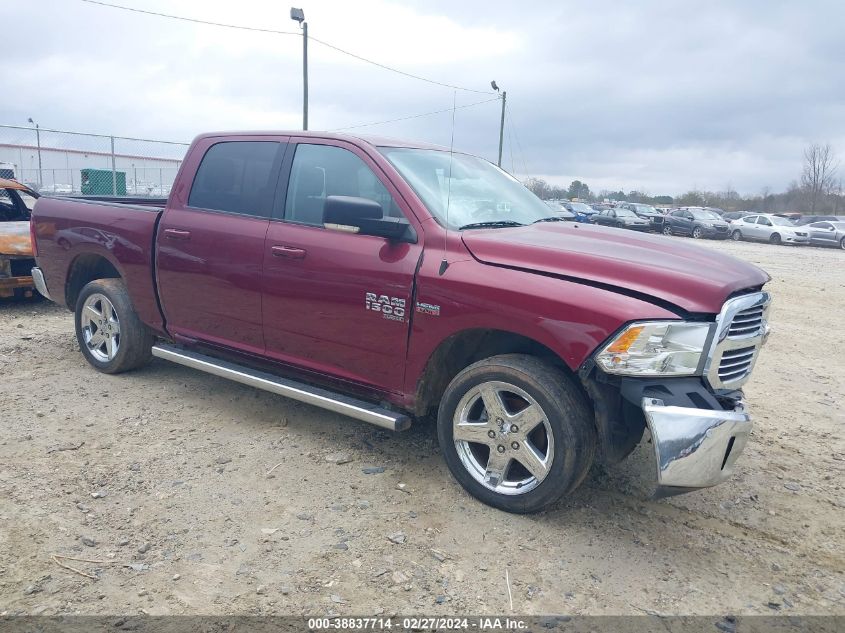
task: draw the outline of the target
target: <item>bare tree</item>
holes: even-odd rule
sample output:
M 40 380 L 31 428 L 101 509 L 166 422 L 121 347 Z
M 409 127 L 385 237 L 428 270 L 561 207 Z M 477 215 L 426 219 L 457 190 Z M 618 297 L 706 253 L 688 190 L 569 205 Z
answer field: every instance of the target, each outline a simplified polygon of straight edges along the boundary
M 804 150 L 804 165 L 801 182 L 803 187 L 810 197 L 811 212 L 815 214 L 818 205 L 832 189 L 836 180 L 837 163 L 835 153 L 829 144 L 822 145 L 812 144 Z
M 760 197 L 761 195 L 761 204 L 763 212 L 769 212 L 770 199 L 772 192 L 770 187 L 767 185 L 762 187 Z

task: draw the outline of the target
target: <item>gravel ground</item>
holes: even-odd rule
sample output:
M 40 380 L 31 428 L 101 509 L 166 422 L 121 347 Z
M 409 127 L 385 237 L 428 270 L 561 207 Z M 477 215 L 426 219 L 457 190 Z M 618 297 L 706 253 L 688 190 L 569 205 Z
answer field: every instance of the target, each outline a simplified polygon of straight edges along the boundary
M 707 241 L 706 246 L 743 257 L 765 268 L 773 277 L 772 335 L 746 391 L 756 426 L 734 479 L 718 487 L 661 501 L 647 501 L 620 491 L 626 473 L 593 472 L 580 490 L 548 512 L 532 516 L 511 516 L 476 503 L 450 478 L 438 450 L 432 426 L 423 424 L 398 435 L 160 360 L 132 375 L 106 376 L 92 370 L 77 351 L 70 312 L 49 303 L 0 303 L 0 614 L 447 614 L 451 613 L 686 614 L 845 614 L 845 445 L 843 441 L 845 362 L 839 354 L 845 301 L 845 253 L 832 250 Z

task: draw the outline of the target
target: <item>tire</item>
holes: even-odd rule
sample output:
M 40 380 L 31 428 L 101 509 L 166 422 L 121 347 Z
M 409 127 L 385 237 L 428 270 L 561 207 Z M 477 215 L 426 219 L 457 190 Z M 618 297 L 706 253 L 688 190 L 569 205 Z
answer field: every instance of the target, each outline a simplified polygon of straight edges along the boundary
M 447 387 L 438 410 L 438 439 L 446 462 L 452 474 L 469 493 L 487 505 L 512 513 L 536 512 L 576 489 L 583 480 L 592 464 L 597 440 L 592 413 L 583 395 L 562 371 L 532 356 L 509 354 L 485 359 L 462 370 Z M 532 426 L 527 435 L 519 426 L 526 415 L 535 415 Z M 499 416 L 488 415 L 488 400 L 499 408 Z
M 663 235 L 669 236 L 673 235 L 671 226 L 667 224 L 664 224 L 662 231 Z
M 780 234 L 776 233 L 774 233 L 770 236 L 769 240 L 771 244 L 775 245 L 779 245 L 783 242 L 782 241 Z
M 151 350 L 154 340 L 153 334 L 140 320 L 132 307 L 128 292 L 121 279 L 100 279 L 88 283 L 82 290 L 77 300 L 75 311 L 75 323 L 77 339 L 83 355 L 94 368 L 103 373 L 114 374 L 132 370 L 146 365 L 152 358 Z
M 734 241 L 741 241 L 742 239 L 742 235 L 740 231 L 738 230 L 734 230 L 731 234 L 731 239 Z
M 840 248 L 843 250 L 845 250 L 845 238 L 842 238 L 839 243 Z
M 701 227 L 694 227 L 692 231 L 691 236 L 695 239 L 701 239 L 703 234 Z

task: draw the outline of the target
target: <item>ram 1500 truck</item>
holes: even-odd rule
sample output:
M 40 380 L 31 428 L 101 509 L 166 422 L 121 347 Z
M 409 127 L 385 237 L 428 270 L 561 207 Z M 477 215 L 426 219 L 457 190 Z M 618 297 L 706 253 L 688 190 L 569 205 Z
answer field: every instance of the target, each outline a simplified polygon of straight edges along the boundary
M 192 142 L 165 207 L 53 198 L 38 201 L 32 220 L 37 266 L 32 272 L 40 292 L 74 311 L 76 333 L 83 355 L 97 371 L 113 373 L 139 368 L 156 356 L 398 431 L 433 413 L 444 458 L 456 480 L 481 501 L 510 512 L 532 512 L 577 488 L 596 459 L 609 465 L 623 460 L 649 431 L 653 447 L 654 481 L 663 495 L 715 485 L 730 475 L 752 428 L 740 388 L 748 379 L 768 331 L 768 275 L 746 262 L 659 236 L 555 220 L 548 207 L 511 176 L 480 158 L 434 146 L 329 133 L 206 133 Z

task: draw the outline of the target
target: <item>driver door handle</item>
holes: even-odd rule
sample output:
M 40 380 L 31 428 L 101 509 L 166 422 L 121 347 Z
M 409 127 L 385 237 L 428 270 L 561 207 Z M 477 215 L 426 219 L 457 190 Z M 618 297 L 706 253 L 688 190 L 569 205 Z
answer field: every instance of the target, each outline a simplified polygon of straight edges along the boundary
M 168 228 L 164 230 L 164 235 L 167 239 L 176 240 L 180 240 L 185 241 L 190 240 L 191 234 L 189 231 Z
M 306 255 L 306 250 L 300 248 L 282 245 L 275 245 L 271 247 L 271 252 L 273 256 L 291 259 L 304 259 Z

